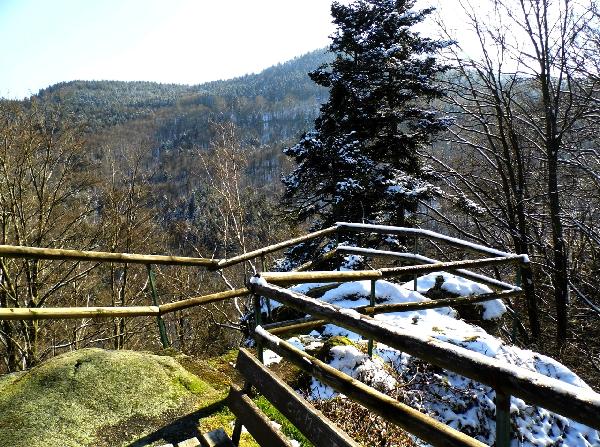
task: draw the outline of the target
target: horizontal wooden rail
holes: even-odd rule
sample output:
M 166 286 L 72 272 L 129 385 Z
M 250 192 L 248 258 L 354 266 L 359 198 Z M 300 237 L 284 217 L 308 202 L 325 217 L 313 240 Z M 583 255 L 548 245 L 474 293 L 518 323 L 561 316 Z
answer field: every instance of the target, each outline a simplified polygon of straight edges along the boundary
M 440 241 L 452 246 L 458 247 L 470 252 L 479 253 L 495 256 L 512 256 L 512 254 L 481 245 L 448 236 L 428 230 L 413 228 L 399 227 L 379 225 L 361 224 L 353 223 L 339 222 L 336 224 L 340 231 L 363 232 L 385 234 L 404 235 L 430 239 Z
M 466 260 L 442 262 L 438 262 L 433 264 L 415 265 L 400 267 L 393 267 L 380 269 L 384 277 L 398 276 L 404 274 L 422 274 L 456 268 L 477 268 L 489 266 L 496 266 L 508 264 L 518 264 L 522 262 L 523 258 L 521 255 L 510 255 L 512 256 L 490 258 L 471 260 Z
M 54 319 L 100 318 L 129 317 L 156 316 L 160 315 L 159 306 L 133 306 L 131 307 L 83 307 L 61 308 L 0 308 L 0 320 L 31 320 Z
M 523 295 L 523 291 L 518 289 L 500 292 L 463 297 L 458 297 L 448 298 L 418 302 L 394 303 L 390 304 L 381 304 L 374 306 L 361 306 L 353 309 L 363 314 L 372 315 L 396 312 L 402 312 L 438 308 L 452 306 L 467 305 Z M 307 330 L 316 328 L 330 323 L 329 321 L 308 316 L 303 318 L 268 324 L 264 324 L 263 328 L 275 335 L 279 335 L 293 333 L 298 333 Z
M 270 298 L 313 316 L 327 320 L 370 339 L 377 340 L 389 346 L 445 369 L 455 372 L 487 385 L 508 395 L 513 395 L 533 404 L 538 405 L 596 429 L 600 431 L 600 394 L 590 390 L 565 383 L 542 375 L 517 366 L 508 364 L 473 351 L 441 341 L 429 336 L 421 335 L 407 329 L 394 327 L 352 310 L 344 309 L 259 280 L 251 282 L 251 288 L 253 292 Z
M 417 254 L 390 251 L 347 246 L 340 246 L 336 249 L 340 253 L 344 253 L 353 254 L 371 257 L 381 257 L 405 260 L 415 264 L 434 264 L 442 262 L 442 261 Z M 460 269 L 447 269 L 446 271 L 462 277 L 470 279 L 497 289 L 508 290 L 514 289 L 515 285 L 498 280 L 482 274 L 472 272 L 468 270 Z
M 285 447 L 292 447 L 291 442 L 278 430 L 274 426 L 269 419 L 262 412 L 253 401 L 238 388 L 232 384 L 227 400 L 227 404 L 230 409 L 239 419 L 245 423 L 245 426 L 254 439 L 262 446 Z
M 149 255 L 88 251 L 43 248 L 19 246 L 0 245 L 0 257 L 37 259 L 58 260 L 86 261 L 105 262 L 148 264 L 189 266 L 216 267 L 219 260 L 204 258 L 197 258 L 159 255 Z
M 427 309 L 439 308 L 449 306 L 456 306 L 474 304 L 485 302 L 493 300 L 513 297 L 517 296 L 521 296 L 525 293 L 520 290 L 512 290 L 495 293 L 491 293 L 461 297 L 456 297 L 417 302 L 382 304 L 374 306 L 365 306 L 355 309 L 362 313 L 370 315 L 397 312 L 415 311 Z
M 297 244 L 303 242 L 331 234 L 337 231 L 337 227 L 336 226 L 318 231 L 272 245 L 256 250 L 232 258 L 220 260 L 217 264 L 218 268 L 224 268 L 274 252 Z
M 246 349 L 240 348 L 236 363 L 236 368 L 244 377 L 250 383 L 297 428 L 316 446 L 339 447 L 359 447 L 359 444 L 354 441 L 330 420 L 308 402 L 297 394 L 297 392 L 270 371 L 263 365 Z
M 326 320 L 322 320 L 312 317 L 305 317 L 303 318 L 262 325 L 262 327 L 271 333 L 277 335 L 292 333 L 298 333 L 309 329 L 313 329 L 330 323 Z
M 267 282 L 288 284 L 297 283 L 341 282 L 347 282 L 351 281 L 381 279 L 383 276 L 381 270 L 360 270 L 356 271 L 320 271 L 298 272 L 264 272 L 260 273 L 261 278 L 265 279 Z
M 159 306 L 160 312 L 161 315 L 197 306 L 230 299 L 242 296 L 249 294 L 249 290 L 246 288 L 231 290 L 187 299 L 171 303 L 164 304 Z
M 160 316 L 165 314 L 215 302 L 222 301 L 249 294 L 249 290 L 245 288 L 221 292 L 187 299 L 158 306 L 101 307 L 77 307 L 55 308 L 0 308 L 0 320 L 29 320 L 52 319 L 100 318 L 127 317 Z
M 37 308 L 0 308 L 0 320 L 26 320 L 94 318 L 157 316 L 193 307 L 226 300 L 251 293 L 246 287 L 187 299 L 157 306 L 103 307 Z M 375 314 L 451 306 L 453 305 L 470 304 L 502 298 L 506 298 L 523 294 L 518 290 L 467 297 L 451 298 L 431 301 L 407 303 L 385 304 L 372 307 L 368 306 L 357 307 L 356 310 L 362 313 Z M 309 328 L 321 326 L 310 317 L 289 322 L 266 325 L 273 333 L 283 333 L 304 328 Z
M 267 347 L 291 362 L 312 376 L 362 405 L 391 422 L 414 434 L 423 440 L 435 446 L 469 447 L 484 447 L 484 444 L 446 425 L 383 393 L 372 388 L 298 349 L 279 338 L 269 333 L 260 326 L 256 328 L 255 337 Z
M 415 265 L 400 267 L 384 268 L 377 270 L 335 271 L 286 272 L 264 272 L 260 274 L 267 282 L 278 283 L 296 283 L 366 280 L 374 280 L 401 275 L 416 274 L 420 274 L 464 267 L 474 268 L 495 265 L 513 264 L 522 262 L 523 257 L 518 255 L 512 255 L 505 257 L 500 257 L 470 260 L 443 262 L 438 262 L 433 264 Z

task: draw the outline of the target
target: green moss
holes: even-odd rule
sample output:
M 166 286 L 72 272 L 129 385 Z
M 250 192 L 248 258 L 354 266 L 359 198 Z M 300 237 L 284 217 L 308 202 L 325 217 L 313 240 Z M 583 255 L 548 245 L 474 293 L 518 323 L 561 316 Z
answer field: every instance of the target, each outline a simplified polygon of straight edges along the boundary
M 172 358 L 127 351 L 106 351 L 98 349 L 85 349 L 58 356 L 17 377 L 5 378 L 0 382 L 0 447 L 13 447 L 17 445 L 40 446 L 59 445 L 64 447 L 93 445 L 97 433 L 107 427 L 121 425 L 129 419 L 144 418 L 159 418 L 164 414 L 190 410 L 217 400 L 222 396 L 210 386 L 184 369 Z
M 227 434 L 231 437 L 235 420 L 235 415 L 226 407 L 222 409 L 222 410 L 202 419 L 200 423 L 199 430 L 202 432 L 208 432 L 218 428 L 223 428 Z M 255 441 L 249 433 L 245 432 L 241 434 L 239 447 L 259 447 L 258 443 Z
M 259 396 L 255 401 L 256 404 L 268 418 L 276 422 L 281 425 L 280 431 L 288 437 L 288 438 L 297 440 L 302 447 L 312 447 L 312 445 L 298 429 L 265 398 L 263 396 Z

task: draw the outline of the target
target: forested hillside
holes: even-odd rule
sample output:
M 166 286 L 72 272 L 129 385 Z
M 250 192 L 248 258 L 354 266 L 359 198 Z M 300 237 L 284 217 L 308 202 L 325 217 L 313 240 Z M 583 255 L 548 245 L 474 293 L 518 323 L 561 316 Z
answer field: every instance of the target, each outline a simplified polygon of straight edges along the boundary
M 271 67 L 260 73 L 193 86 L 144 82 L 100 81 L 75 81 L 60 83 L 40 91 L 35 97 L 42 102 L 59 106 L 64 113 L 73 115 L 91 134 L 116 125 L 138 120 L 151 122 L 157 126 L 155 137 L 160 145 L 170 148 L 188 147 L 192 145 L 209 146 L 211 135 L 202 132 L 208 120 L 221 121 L 233 121 L 242 131 L 244 138 L 253 144 L 268 144 L 292 137 L 311 126 L 320 105 L 327 96 L 327 90 L 314 84 L 306 74 L 332 59 L 331 55 L 324 50 L 318 50 L 287 62 Z
M 195 256 L 225 257 L 288 237 L 291 229 L 276 206 L 283 160 L 281 149 L 310 128 L 328 91 L 313 84 L 306 74 L 331 59 L 322 49 L 253 75 L 196 86 L 167 85 L 144 82 L 76 81 L 58 84 L 40 92 L 26 102 L 1 101 L 0 193 L 2 209 L 2 244 L 139 253 L 170 253 Z M 10 280 L 11 288 L 0 291 L 1 307 L 39 307 L 75 305 L 85 298 L 89 304 L 126 306 L 147 301 L 148 285 L 142 270 L 132 266 L 57 265 L 43 261 L 6 260 L 2 261 L 2 285 Z M 86 322 L 75 323 L 65 330 L 58 321 L 39 324 L 2 322 L 1 332 L 6 339 L 2 368 L 11 371 L 26 368 L 74 346 L 149 347 L 156 342 L 143 335 L 150 321 L 119 319 L 110 324 Z M 215 353 L 236 345 L 241 333 L 225 329 L 225 325 L 237 326 L 240 308 L 225 304 L 193 317 L 179 317 L 173 345 L 206 351 L 205 341 L 210 338 Z M 243 270 L 224 280 L 216 275 L 167 268 L 156 271 L 161 295 L 184 297 L 243 283 Z

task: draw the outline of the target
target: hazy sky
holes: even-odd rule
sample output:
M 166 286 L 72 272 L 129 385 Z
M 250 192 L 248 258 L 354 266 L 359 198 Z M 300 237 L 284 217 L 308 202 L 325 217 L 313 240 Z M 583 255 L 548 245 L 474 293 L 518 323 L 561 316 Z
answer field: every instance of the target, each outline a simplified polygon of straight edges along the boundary
M 80 79 L 145 80 L 192 84 L 255 72 L 328 44 L 328 37 L 332 30 L 329 0 L 28 0 L 0 0 L 0 96 L 24 97 L 56 82 Z
M 327 45 L 332 29 L 329 0 L 0 0 L 0 97 L 23 98 L 57 82 L 80 79 L 91 80 L 144 80 L 171 83 L 197 84 L 206 81 L 228 78 L 259 71 L 272 65 Z

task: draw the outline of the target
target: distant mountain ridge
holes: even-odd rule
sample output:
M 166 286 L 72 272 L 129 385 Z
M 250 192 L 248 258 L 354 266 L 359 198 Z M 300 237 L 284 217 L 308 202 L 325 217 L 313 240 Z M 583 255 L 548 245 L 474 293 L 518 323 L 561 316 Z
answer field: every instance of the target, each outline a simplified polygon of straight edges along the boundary
M 181 124 L 196 126 L 208 116 L 220 120 L 225 116 L 242 126 L 257 127 L 257 122 L 273 124 L 281 118 L 304 121 L 313 119 L 319 106 L 326 98 L 328 92 L 312 82 L 307 73 L 332 60 L 332 55 L 321 49 L 266 69 L 259 73 L 247 75 L 227 80 L 214 81 L 193 86 L 139 81 L 72 81 L 59 83 L 42 90 L 34 97 L 42 101 L 61 105 L 64 111 L 83 123 L 93 132 L 132 120 L 155 118 L 159 115 L 162 123 L 166 125 L 171 117 L 177 117 L 177 130 L 167 124 L 167 128 L 158 129 L 157 137 L 161 144 L 174 145 L 173 134 L 182 134 Z M 263 143 L 271 142 L 274 133 L 270 130 L 267 135 L 254 129 L 252 137 Z M 182 141 L 186 144 L 207 144 L 201 136 L 198 141 Z M 286 135 L 294 131 L 288 128 Z

